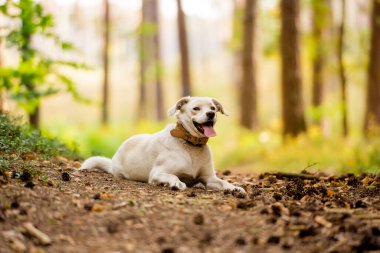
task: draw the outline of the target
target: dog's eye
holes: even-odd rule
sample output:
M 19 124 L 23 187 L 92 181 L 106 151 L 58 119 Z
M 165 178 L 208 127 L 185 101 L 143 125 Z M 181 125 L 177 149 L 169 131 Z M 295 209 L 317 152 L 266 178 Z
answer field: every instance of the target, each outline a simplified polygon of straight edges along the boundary
M 210 109 L 214 111 L 216 108 L 212 106 Z
M 198 107 L 194 107 L 193 110 L 198 111 L 201 109 Z

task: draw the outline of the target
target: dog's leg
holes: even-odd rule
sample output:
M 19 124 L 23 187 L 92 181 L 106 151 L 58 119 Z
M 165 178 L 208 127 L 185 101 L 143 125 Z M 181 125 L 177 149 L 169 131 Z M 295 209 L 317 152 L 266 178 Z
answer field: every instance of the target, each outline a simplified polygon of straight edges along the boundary
M 241 187 L 236 186 L 226 181 L 219 178 L 214 174 L 213 174 L 208 177 L 204 179 L 207 189 L 208 188 L 216 190 L 227 190 L 234 191 L 236 190 L 245 193 L 245 190 Z
M 162 172 L 158 172 L 152 171 L 152 172 L 149 178 L 149 183 L 154 184 L 162 184 L 169 185 L 169 187 L 174 187 L 180 190 L 182 190 L 186 189 L 186 184 L 180 181 L 178 177 L 175 175 Z

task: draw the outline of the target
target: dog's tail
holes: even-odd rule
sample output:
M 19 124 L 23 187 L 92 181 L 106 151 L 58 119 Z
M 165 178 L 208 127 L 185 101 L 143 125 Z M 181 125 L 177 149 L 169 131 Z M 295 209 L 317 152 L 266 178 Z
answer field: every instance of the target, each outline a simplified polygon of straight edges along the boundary
M 109 173 L 113 174 L 112 167 L 112 160 L 108 158 L 99 156 L 94 156 L 96 157 L 91 157 L 86 160 L 85 161 L 80 168 L 80 170 L 85 170 L 89 169 L 98 168 L 103 170 Z

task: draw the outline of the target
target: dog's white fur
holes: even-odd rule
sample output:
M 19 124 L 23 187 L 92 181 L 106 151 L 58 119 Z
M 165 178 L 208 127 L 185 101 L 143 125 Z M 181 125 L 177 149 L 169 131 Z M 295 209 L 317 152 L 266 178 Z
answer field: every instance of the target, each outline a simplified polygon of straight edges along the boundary
M 170 131 L 175 128 L 175 124 L 170 124 L 162 131 L 152 134 L 142 134 L 133 136 L 125 141 L 118 149 L 112 160 L 104 157 L 92 157 L 86 160 L 82 165 L 80 169 L 100 168 L 116 176 L 121 176 L 131 180 L 147 182 L 154 184 L 165 184 L 182 190 L 186 188 L 186 184 L 180 180 L 199 180 L 208 188 L 216 190 L 237 190 L 245 193 L 243 188 L 235 186 L 217 177 L 215 173 L 211 150 L 207 144 L 200 147 L 188 144 L 185 140 L 171 136 Z M 220 112 L 227 115 L 222 106 L 217 100 L 206 97 L 184 97 L 177 101 L 175 105 L 167 112 L 170 117 L 177 112 L 176 116 L 179 123 L 192 135 L 196 137 L 206 137 L 194 126 L 193 121 L 202 124 L 208 120 L 206 113 L 211 111 Z M 216 112 L 215 114 L 214 122 L 216 122 Z

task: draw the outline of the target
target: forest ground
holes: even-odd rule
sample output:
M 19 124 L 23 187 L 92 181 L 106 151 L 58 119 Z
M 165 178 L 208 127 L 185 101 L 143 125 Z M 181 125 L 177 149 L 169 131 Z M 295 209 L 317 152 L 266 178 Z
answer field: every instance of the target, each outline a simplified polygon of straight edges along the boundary
M 246 188 L 248 195 L 225 192 L 218 192 L 199 187 L 189 188 L 183 191 L 170 190 L 166 187 L 158 186 L 116 178 L 109 174 L 97 170 L 81 172 L 76 169 L 80 163 L 60 157 L 47 160 L 32 156 L 24 158 L 37 170 L 24 170 L 16 163 L 10 165 L 10 170 L 0 177 L 0 252 L 199 252 L 380 252 L 380 179 L 370 175 L 353 176 L 349 175 L 339 177 L 320 174 L 310 174 L 306 172 L 299 174 L 263 174 L 259 175 L 231 174 L 227 171 L 219 176 Z

